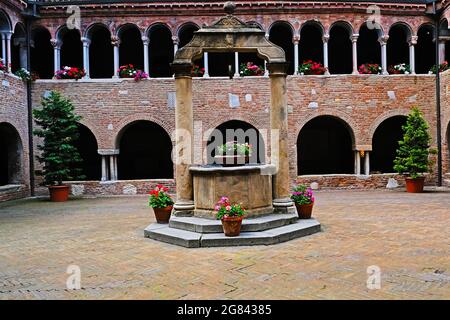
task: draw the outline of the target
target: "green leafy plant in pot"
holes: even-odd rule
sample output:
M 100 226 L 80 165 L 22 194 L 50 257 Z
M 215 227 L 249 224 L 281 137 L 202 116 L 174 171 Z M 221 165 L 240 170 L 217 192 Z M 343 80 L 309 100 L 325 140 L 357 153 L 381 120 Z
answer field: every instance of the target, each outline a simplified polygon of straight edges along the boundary
M 429 171 L 430 163 L 429 154 L 433 152 L 430 149 L 430 145 L 431 137 L 428 131 L 429 127 L 420 110 L 416 107 L 414 107 L 408 117 L 406 123 L 402 128 L 403 132 L 403 137 L 399 144 L 397 151 L 397 155 L 394 161 L 394 170 L 406 176 L 406 186 L 407 192 L 411 192 L 416 193 L 423 192 L 425 178 L 422 173 Z
M 37 159 L 43 166 L 42 170 L 37 170 L 36 173 L 45 177 L 42 184 L 48 186 L 50 194 L 51 201 L 61 202 L 68 200 L 69 186 L 63 184 L 63 181 L 67 181 L 85 178 L 79 165 L 82 161 L 78 151 L 74 144 L 79 136 L 77 124 L 82 118 L 74 113 L 74 107 L 70 101 L 62 96 L 56 91 L 52 91 L 48 96 L 42 99 L 42 109 L 37 109 L 33 110 L 33 115 L 38 128 L 33 131 L 36 136 L 42 138 L 42 144 L 38 145 L 38 148 L 41 152 Z
M 305 185 L 301 184 L 295 187 L 291 195 L 291 199 L 294 201 L 297 211 L 299 219 L 310 219 L 312 214 L 313 207 L 315 200 L 313 193 L 311 188 L 307 188 Z
M 239 235 L 241 230 L 242 220 L 245 214 L 245 208 L 240 204 L 231 204 L 229 198 L 223 195 L 214 208 L 217 212 L 217 219 L 221 220 L 225 236 L 229 236 L 231 237 Z
M 169 188 L 165 187 L 159 183 L 154 189 L 149 192 L 149 205 L 154 209 L 155 217 L 158 223 L 168 223 L 170 218 L 174 203 L 169 194 L 168 195 Z

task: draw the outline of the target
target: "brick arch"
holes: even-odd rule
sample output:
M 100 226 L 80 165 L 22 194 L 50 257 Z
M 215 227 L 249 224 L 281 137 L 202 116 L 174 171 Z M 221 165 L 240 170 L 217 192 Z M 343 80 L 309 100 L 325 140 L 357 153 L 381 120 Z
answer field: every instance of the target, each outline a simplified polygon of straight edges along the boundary
M 85 30 L 83 33 L 83 37 L 90 39 L 91 39 L 92 35 L 96 28 L 102 28 L 107 29 L 111 36 L 112 34 L 112 32 L 110 28 L 105 24 L 101 22 L 96 22 L 89 24 L 85 29 Z
M 145 114 L 135 114 L 124 118 L 118 123 L 116 125 L 114 129 L 114 134 L 111 138 L 111 145 L 115 148 L 119 148 L 120 142 L 120 137 L 126 127 L 137 121 L 148 121 L 153 122 L 157 124 L 163 128 L 170 137 L 173 143 L 175 141 L 173 136 L 174 124 L 172 124 L 168 121 L 160 117 L 155 115 Z
M 349 33 L 349 37 L 350 37 L 355 33 L 355 29 L 352 23 L 348 21 L 340 20 L 336 21 L 334 21 L 325 31 L 326 33 L 324 34 L 330 34 L 330 33 L 333 28 L 333 27 L 340 26 L 345 28 Z
M 270 34 L 270 32 L 273 26 L 280 24 L 288 26 L 291 30 L 293 36 L 294 35 L 296 34 L 296 31 L 294 27 L 289 21 L 283 20 L 275 20 L 277 21 L 273 21 L 267 29 L 266 32 L 266 34 Z
M 407 33 L 407 40 L 410 40 L 413 35 L 413 30 L 411 26 L 406 22 L 402 21 L 397 21 L 388 26 L 386 30 L 387 30 L 388 34 L 393 27 L 400 26 L 406 29 Z
M 384 113 L 374 120 L 370 126 L 368 130 L 367 137 L 370 142 L 373 140 L 374 133 L 381 123 L 390 118 L 397 116 L 408 116 L 408 115 L 410 111 L 409 109 L 395 109 Z
M 323 37 L 323 34 L 324 36 L 326 30 L 325 29 L 324 25 L 317 19 L 309 19 L 311 20 L 307 20 L 302 23 L 298 32 L 300 35 L 304 26 L 309 25 L 317 26 L 321 32 Z
M 383 36 L 387 33 L 385 33 L 384 28 L 386 28 L 386 26 L 383 26 L 383 23 L 380 24 L 380 29 L 374 29 L 376 30 L 379 37 Z M 357 29 L 355 29 L 355 32 L 359 34 L 361 29 L 363 26 L 367 26 L 367 23 L 370 21 L 365 20 L 367 21 L 364 21 L 359 25 Z
M 83 118 L 79 121 L 77 121 L 88 129 L 89 129 L 94 136 L 96 140 L 98 149 L 101 149 L 102 139 L 103 134 L 97 130 L 97 126 L 93 124 L 90 120 L 85 120 L 87 119 Z
M 137 24 L 133 23 L 126 23 L 119 25 L 116 30 L 115 35 L 119 37 L 119 39 L 122 35 L 123 31 L 129 28 L 135 28 L 140 32 L 141 36 L 144 35 L 144 32 Z
M 200 29 L 200 27 L 197 23 L 189 21 L 188 22 L 184 22 L 179 25 L 175 28 L 175 32 L 174 30 L 173 35 L 179 37 L 180 32 L 186 27 L 189 26 L 193 26 L 197 28 L 198 29 Z
M 212 129 L 216 128 L 223 123 L 230 121 L 234 121 L 232 120 L 246 122 L 254 127 L 259 131 L 262 129 L 269 129 L 269 127 L 265 127 L 266 121 L 259 121 L 246 116 L 238 115 L 228 114 L 223 116 L 222 116 L 216 120 L 213 121 L 208 123 L 208 128 L 203 128 L 204 133 L 207 129 Z
M 343 113 L 337 112 L 323 112 L 325 113 L 315 114 L 311 115 L 297 122 L 295 126 L 295 134 L 294 138 L 296 142 L 303 127 L 310 121 L 318 117 L 325 116 L 333 117 L 343 122 L 345 126 L 349 129 L 349 131 L 352 141 L 353 146 L 361 144 L 364 139 L 362 139 L 360 129 L 359 131 L 357 125 L 351 118 L 351 117 Z

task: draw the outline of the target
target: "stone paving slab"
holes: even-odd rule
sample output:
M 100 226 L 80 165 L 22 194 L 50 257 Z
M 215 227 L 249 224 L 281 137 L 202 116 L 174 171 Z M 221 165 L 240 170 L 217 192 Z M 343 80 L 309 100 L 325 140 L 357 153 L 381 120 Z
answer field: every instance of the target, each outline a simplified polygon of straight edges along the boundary
M 52 203 L 38 199 L 0 204 L 0 299 L 450 299 L 450 239 L 447 235 L 450 228 L 450 191 L 409 194 L 400 189 L 389 191 L 317 191 L 313 214 L 321 223 L 322 231 L 309 236 L 270 246 L 208 248 L 188 249 L 145 238 L 142 230 L 155 220 L 145 196 L 86 199 L 78 199 L 63 203 Z M 66 269 L 71 265 L 80 266 L 82 290 L 67 290 L 66 283 L 69 276 Z M 367 287 L 368 273 L 366 268 L 376 266 L 381 270 L 381 288 L 372 290 Z

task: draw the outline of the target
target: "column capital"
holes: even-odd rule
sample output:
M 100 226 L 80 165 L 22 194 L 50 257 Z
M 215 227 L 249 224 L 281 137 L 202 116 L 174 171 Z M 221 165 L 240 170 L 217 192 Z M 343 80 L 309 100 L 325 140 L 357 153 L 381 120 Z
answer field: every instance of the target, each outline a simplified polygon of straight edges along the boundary
M 410 36 L 412 37 L 408 40 L 408 44 L 411 46 L 412 46 L 416 45 L 418 40 L 418 36 Z
M 6 37 L 6 40 L 9 40 L 7 41 L 11 40 L 13 33 L 12 31 L 8 31 L 4 32 L 4 33 Z
M 150 41 L 149 37 L 145 36 L 141 36 L 143 37 L 141 38 L 144 45 L 148 46 L 150 42 Z
M 298 35 L 294 35 L 292 39 L 293 44 L 298 45 L 300 40 L 300 36 Z
M 57 39 L 51 39 L 50 42 L 53 48 L 58 49 L 60 49 L 61 45 L 61 42 Z
M 350 36 L 350 40 L 353 42 L 357 42 L 358 38 L 359 38 L 359 34 L 353 34 Z
M 286 62 L 268 62 L 267 64 L 267 68 L 269 71 L 269 77 L 272 76 L 285 76 L 287 75 L 287 71 L 289 64 Z
M 328 34 L 324 34 L 322 38 L 322 39 L 324 43 L 328 43 L 329 39 L 330 39 L 330 35 Z
M 192 63 L 173 63 L 171 66 L 176 78 L 181 77 L 192 77 L 192 67 L 193 67 Z
M 379 42 L 382 46 L 387 44 L 388 38 L 389 40 L 389 35 L 384 35 L 380 37 L 379 38 L 378 40 Z
M 120 46 L 120 42 L 121 42 L 119 37 L 115 35 L 111 36 L 111 44 L 116 47 L 119 47 Z
M 174 45 L 178 45 L 179 44 L 179 40 L 178 36 L 172 36 L 172 40 Z
M 269 33 L 265 33 L 265 38 L 268 39 L 269 39 L 270 35 Z
M 84 47 L 89 47 L 91 43 L 91 40 L 90 39 L 86 37 L 82 37 L 81 40 L 83 44 Z

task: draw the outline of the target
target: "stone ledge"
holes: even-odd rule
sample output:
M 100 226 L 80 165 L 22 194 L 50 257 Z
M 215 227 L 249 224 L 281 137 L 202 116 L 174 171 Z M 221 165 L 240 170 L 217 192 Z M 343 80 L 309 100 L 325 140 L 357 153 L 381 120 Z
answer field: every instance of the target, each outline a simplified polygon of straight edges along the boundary
M 321 225 L 316 219 L 309 219 L 307 220 L 298 220 L 291 224 L 263 231 L 249 232 L 243 232 L 237 237 L 227 237 L 222 233 L 200 233 L 173 228 L 167 225 L 161 224 L 150 224 L 144 231 L 144 236 L 156 240 L 185 247 L 189 248 L 206 247 L 238 246 L 261 245 L 270 245 L 283 242 L 308 235 L 321 231 Z

